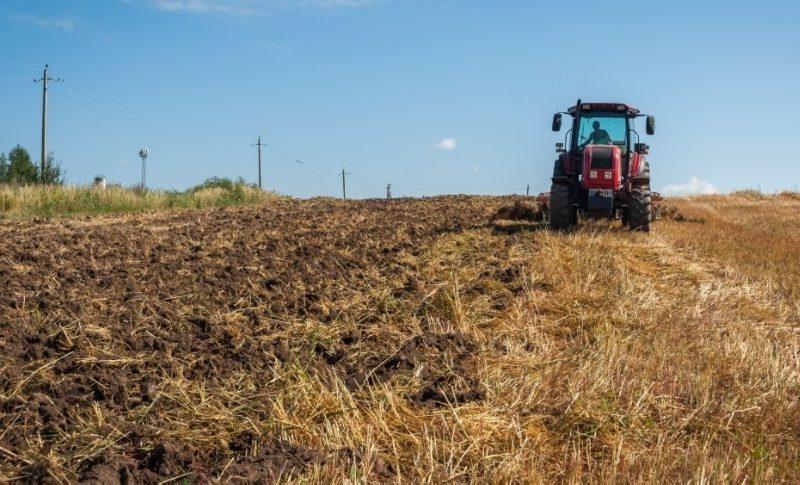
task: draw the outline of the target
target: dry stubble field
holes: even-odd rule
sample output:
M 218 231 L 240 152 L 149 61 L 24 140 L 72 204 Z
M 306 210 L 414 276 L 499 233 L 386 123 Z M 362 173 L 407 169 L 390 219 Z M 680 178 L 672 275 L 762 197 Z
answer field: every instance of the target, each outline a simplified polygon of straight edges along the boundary
M 549 232 L 541 222 L 489 221 L 511 198 L 452 197 L 392 201 L 278 200 L 259 207 L 2 223 L 0 237 L 0 481 L 118 483 L 266 481 L 549 482 L 727 482 L 800 481 L 800 196 L 738 195 L 667 201 L 672 206 L 650 234 L 634 234 L 604 222 L 589 223 L 571 234 Z

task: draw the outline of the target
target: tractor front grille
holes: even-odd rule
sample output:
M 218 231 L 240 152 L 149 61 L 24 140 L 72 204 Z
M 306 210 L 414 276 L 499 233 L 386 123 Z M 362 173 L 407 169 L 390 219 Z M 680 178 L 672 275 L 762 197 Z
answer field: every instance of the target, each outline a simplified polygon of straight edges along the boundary
M 591 164 L 591 168 L 596 169 L 611 169 L 613 164 L 613 146 L 598 146 L 596 145 L 592 147 L 591 155 L 592 157 Z

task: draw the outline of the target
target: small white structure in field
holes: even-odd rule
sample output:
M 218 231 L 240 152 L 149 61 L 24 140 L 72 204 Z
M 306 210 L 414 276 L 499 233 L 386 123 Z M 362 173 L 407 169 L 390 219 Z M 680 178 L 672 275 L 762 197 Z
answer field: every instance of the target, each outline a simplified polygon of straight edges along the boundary
M 103 175 L 99 174 L 94 177 L 93 186 L 95 188 L 104 189 L 102 190 L 106 189 L 106 177 Z

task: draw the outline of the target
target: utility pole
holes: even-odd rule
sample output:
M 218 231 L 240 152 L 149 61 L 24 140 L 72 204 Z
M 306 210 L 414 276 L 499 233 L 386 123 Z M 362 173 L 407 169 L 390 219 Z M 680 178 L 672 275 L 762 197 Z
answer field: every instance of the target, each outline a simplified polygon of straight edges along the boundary
M 48 77 L 48 66 L 46 63 L 43 75 L 41 79 L 34 79 L 34 82 L 42 82 L 43 86 L 42 103 L 42 128 L 41 151 L 41 183 L 43 184 L 47 182 L 46 178 L 47 150 L 46 146 L 47 130 L 47 91 L 48 81 L 61 82 L 62 80 L 58 78 L 52 78 Z
M 391 191 L 391 185 L 389 182 L 386 187 L 386 196 L 387 200 L 391 199 L 392 198 Z
M 266 146 L 266 144 L 262 144 L 260 135 L 256 144 L 251 146 L 257 147 L 258 155 L 258 181 L 259 189 L 262 189 L 262 146 Z
M 344 200 L 346 200 L 346 176 L 351 174 L 346 172 L 345 171 L 343 167 L 341 174 L 342 179 L 343 199 Z

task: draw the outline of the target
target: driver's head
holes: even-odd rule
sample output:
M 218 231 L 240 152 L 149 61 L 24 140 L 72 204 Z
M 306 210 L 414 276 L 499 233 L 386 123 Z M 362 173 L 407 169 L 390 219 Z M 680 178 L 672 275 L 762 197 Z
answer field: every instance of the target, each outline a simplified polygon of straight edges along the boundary
M 599 129 L 600 127 L 600 122 L 598 121 L 594 121 L 592 125 L 595 130 Z

